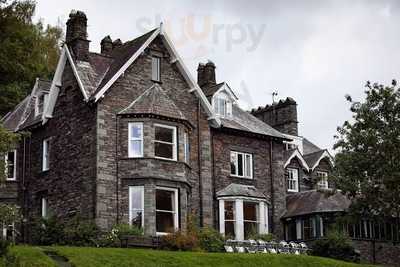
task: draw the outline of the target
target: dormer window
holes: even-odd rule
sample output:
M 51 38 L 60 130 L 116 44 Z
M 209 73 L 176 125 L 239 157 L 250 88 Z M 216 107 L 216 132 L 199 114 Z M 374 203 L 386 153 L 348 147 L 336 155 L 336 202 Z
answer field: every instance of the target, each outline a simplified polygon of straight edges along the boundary
M 35 109 L 35 114 L 36 116 L 40 115 L 44 112 L 44 108 L 46 107 L 48 100 L 48 93 L 42 93 L 37 97 Z
M 216 113 L 218 115 L 222 117 L 228 117 L 232 115 L 232 103 L 229 99 L 225 94 L 218 94 L 214 99 L 214 110 Z

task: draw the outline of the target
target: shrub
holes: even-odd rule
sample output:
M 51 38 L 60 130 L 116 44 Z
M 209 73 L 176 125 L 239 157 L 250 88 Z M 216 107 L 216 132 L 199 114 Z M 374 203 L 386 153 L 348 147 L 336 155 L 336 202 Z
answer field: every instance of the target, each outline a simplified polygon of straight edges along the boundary
M 200 248 L 205 251 L 210 252 L 219 252 L 223 251 L 224 245 L 224 238 L 219 232 L 212 228 L 206 227 L 201 229 L 198 235 L 198 239 Z
M 125 236 L 142 236 L 143 234 L 143 229 L 136 226 L 131 225 L 127 224 L 117 224 L 116 227 L 115 225 L 111 231 L 112 235 L 113 234 L 119 239 L 120 239 Z
M 256 234 L 251 236 L 250 239 L 258 240 L 262 240 L 267 242 L 275 240 L 277 240 L 276 236 L 270 233 L 268 234 Z
M 91 220 L 82 219 L 80 216 L 76 216 L 70 220 L 66 225 L 64 229 L 65 244 L 69 245 L 78 246 L 90 246 L 95 245 L 99 232 L 97 225 Z
M 37 220 L 33 222 L 31 229 L 32 233 L 32 242 L 37 245 L 48 245 L 59 244 L 63 243 L 64 239 L 64 226 L 62 222 L 57 221 L 55 217 L 51 217 L 46 219 L 42 218 Z
M 9 245 L 10 244 L 9 241 L 2 239 L 0 239 L 0 257 L 2 257 L 6 255 L 8 253 Z
M 161 248 L 169 250 L 190 251 L 199 250 L 199 246 L 197 234 L 193 232 L 189 232 L 177 231 L 175 233 L 164 236 L 161 239 Z
M 358 262 L 359 260 L 358 255 L 353 247 L 349 238 L 341 233 L 337 231 L 333 231 L 328 233 L 327 237 L 313 242 L 311 246 L 312 250 L 311 254 L 316 256 L 327 257 L 347 261 Z

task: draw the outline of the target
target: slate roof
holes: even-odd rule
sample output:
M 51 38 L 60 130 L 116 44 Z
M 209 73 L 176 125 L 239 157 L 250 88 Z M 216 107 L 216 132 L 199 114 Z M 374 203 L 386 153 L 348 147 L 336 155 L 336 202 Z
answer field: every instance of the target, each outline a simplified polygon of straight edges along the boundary
M 218 198 L 219 197 L 238 196 L 257 198 L 266 199 L 266 196 L 260 191 L 253 186 L 232 183 L 228 185 L 228 186 L 221 190 L 216 193 Z
M 303 138 L 303 154 L 308 154 L 316 152 L 321 150 L 322 149 L 318 147 L 318 146 L 314 144 L 306 138 Z
M 310 167 L 311 169 L 320 158 L 326 150 L 320 150 L 309 154 L 303 155 L 303 157 L 307 163 Z
M 289 139 L 287 137 L 267 124 L 263 122 L 249 113 L 243 110 L 237 105 L 233 103 L 232 108 L 232 118 L 221 118 L 222 128 L 228 128 L 264 135 L 285 139 Z
M 283 217 L 284 218 L 292 217 L 311 214 L 319 213 L 334 212 L 342 212 L 348 209 L 350 205 L 350 200 L 346 196 L 339 192 L 335 193 L 329 190 L 321 191 L 323 190 L 311 190 L 302 192 L 291 194 L 286 197 L 286 202 L 287 210 Z
M 154 84 L 141 95 L 136 99 L 127 107 L 118 113 L 121 114 L 151 114 L 183 120 L 187 120 L 187 119 L 171 98 L 167 94 L 158 84 Z
M 218 91 L 224 84 L 224 82 L 223 82 L 216 84 L 216 85 L 204 87 L 201 88 L 204 93 L 206 97 L 210 97 L 210 96 L 214 95 L 214 93 Z
M 11 131 L 16 131 L 20 130 L 37 123 L 41 121 L 41 115 L 35 118 L 34 113 L 36 97 L 43 92 L 49 92 L 51 84 L 51 81 L 44 80 L 40 79 L 37 79 L 35 86 L 30 95 L 29 95 L 16 106 L 13 111 L 6 115 L 2 120 L 2 122 L 5 128 Z

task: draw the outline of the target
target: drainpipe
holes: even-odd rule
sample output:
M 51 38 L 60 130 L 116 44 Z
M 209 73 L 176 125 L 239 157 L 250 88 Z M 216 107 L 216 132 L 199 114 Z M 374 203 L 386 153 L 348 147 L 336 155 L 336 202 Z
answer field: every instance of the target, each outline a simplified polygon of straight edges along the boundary
M 115 125 L 116 138 L 115 139 L 115 153 L 116 167 L 116 214 L 117 212 L 116 221 L 117 225 L 119 222 L 119 167 L 118 148 L 118 140 L 119 130 L 118 132 L 119 119 L 118 114 L 115 114 L 116 118 L 115 119 L 116 124 Z
M 200 223 L 200 227 L 204 226 L 203 225 L 203 207 L 202 184 L 201 162 L 201 146 L 200 127 L 200 100 L 198 101 L 197 114 L 197 127 L 198 155 L 198 166 L 199 186 L 199 200 L 200 204 L 199 207 Z
M 274 197 L 274 188 L 273 169 L 273 165 L 272 167 L 273 161 L 272 159 L 273 155 L 273 142 L 271 137 L 270 142 L 270 149 L 269 153 L 270 159 L 270 163 L 271 187 L 271 226 L 271 233 L 274 233 L 275 225 L 274 219 L 275 215 L 275 211 L 274 202 L 275 204 Z

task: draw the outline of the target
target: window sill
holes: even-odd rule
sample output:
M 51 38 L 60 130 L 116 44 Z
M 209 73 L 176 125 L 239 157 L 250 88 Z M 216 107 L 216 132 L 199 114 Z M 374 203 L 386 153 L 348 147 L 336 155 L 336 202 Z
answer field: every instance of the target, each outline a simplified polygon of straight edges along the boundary
M 156 156 L 153 158 L 167 161 L 177 162 L 177 159 L 173 159 L 169 158 L 159 157 Z
M 17 179 L 15 178 L 11 179 L 7 178 L 6 180 L 5 178 L 5 182 L 17 182 Z
M 233 178 L 237 178 L 250 180 L 254 180 L 254 178 L 252 177 L 241 176 L 235 175 L 230 174 L 230 177 Z
M 162 84 L 162 81 L 159 81 L 151 79 L 151 81 L 158 84 Z
M 297 193 L 300 191 L 298 190 L 292 190 L 288 189 L 287 191 L 293 193 Z

